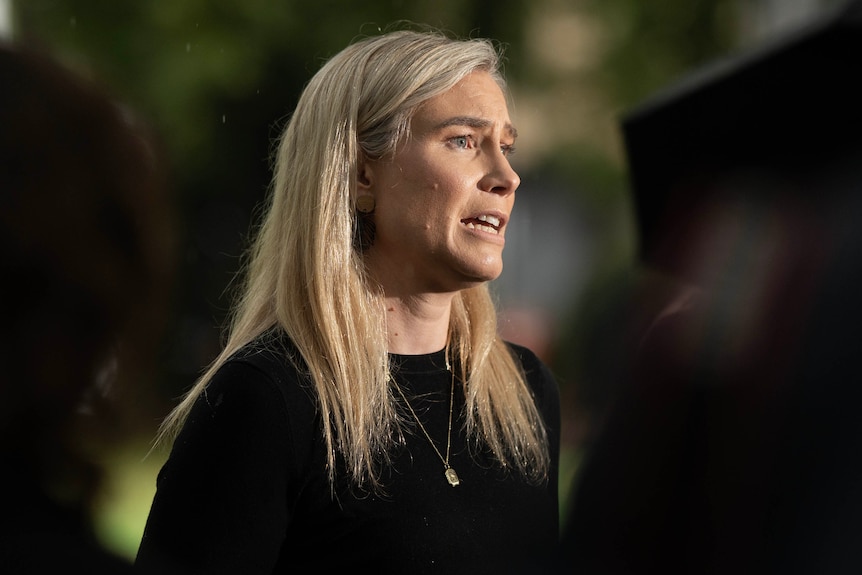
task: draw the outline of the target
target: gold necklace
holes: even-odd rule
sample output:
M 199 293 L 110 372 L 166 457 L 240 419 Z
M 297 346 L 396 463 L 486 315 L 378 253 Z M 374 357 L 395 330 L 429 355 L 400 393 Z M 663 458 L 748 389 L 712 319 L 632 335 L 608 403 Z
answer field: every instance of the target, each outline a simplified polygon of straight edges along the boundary
M 461 483 L 459 477 L 453 468 L 449 465 L 449 461 L 451 442 L 451 432 L 453 416 L 454 390 L 454 383 L 455 377 L 454 372 L 449 365 L 447 360 L 447 369 L 452 373 L 450 389 L 450 399 L 448 429 L 447 436 L 446 453 L 445 458 L 437 447 L 406 397 L 399 384 L 395 381 L 395 386 L 422 431 L 428 440 L 434 450 L 444 465 L 444 475 L 446 479 L 453 488 Z

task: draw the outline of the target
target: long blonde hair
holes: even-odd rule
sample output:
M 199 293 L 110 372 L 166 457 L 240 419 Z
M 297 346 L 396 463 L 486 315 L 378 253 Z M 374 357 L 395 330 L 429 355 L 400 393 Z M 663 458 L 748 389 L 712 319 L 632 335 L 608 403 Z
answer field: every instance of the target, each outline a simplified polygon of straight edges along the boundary
M 390 156 L 409 131 L 410 117 L 423 102 L 448 90 L 473 70 L 489 71 L 504 88 L 497 48 L 487 39 L 455 40 L 439 33 L 402 30 L 360 40 L 331 58 L 310 81 L 280 139 L 266 215 L 250 253 L 243 288 L 223 351 L 161 426 L 162 437 L 174 435 L 212 376 L 231 355 L 275 325 L 283 328 L 297 348 L 316 391 L 326 445 L 330 480 L 334 482 L 337 456 L 341 456 L 355 485 L 378 487 L 380 469 L 388 464 L 393 445 L 402 435 L 391 387 L 381 289 L 369 283 L 361 249 L 357 248 L 358 220 L 355 208 L 357 168 L 361 159 Z M 460 292 L 452 301 L 449 346 L 460 362 L 466 398 L 467 429 L 470 436 L 490 449 L 504 466 L 514 467 L 530 480 L 539 481 L 547 477 L 549 459 L 545 429 L 520 367 L 505 344 L 497 338 L 496 311 L 486 284 Z

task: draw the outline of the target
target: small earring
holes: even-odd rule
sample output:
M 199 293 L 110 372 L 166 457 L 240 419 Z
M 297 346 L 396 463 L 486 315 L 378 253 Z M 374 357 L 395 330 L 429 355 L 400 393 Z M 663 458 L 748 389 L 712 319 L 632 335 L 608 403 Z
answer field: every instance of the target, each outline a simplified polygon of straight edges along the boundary
M 356 209 L 360 212 L 366 214 L 373 212 L 375 208 L 375 200 L 374 196 L 370 195 L 359 195 L 356 200 Z

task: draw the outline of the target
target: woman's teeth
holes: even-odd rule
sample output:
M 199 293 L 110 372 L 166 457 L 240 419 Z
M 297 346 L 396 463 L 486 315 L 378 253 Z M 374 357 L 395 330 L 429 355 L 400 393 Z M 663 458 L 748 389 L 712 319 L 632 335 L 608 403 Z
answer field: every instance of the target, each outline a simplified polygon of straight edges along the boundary
M 481 215 L 465 221 L 465 225 L 470 229 L 475 229 L 489 233 L 497 234 L 499 233 L 500 219 L 491 215 Z

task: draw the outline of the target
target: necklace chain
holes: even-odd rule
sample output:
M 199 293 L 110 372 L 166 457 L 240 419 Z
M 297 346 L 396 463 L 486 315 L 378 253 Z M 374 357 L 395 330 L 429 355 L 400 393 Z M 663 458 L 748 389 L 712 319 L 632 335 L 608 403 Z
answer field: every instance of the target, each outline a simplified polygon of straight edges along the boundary
M 451 373 L 449 415 L 446 448 L 446 453 L 445 458 L 441 453 L 432 439 L 430 435 L 414 410 L 399 384 L 395 381 L 395 386 L 423 433 L 442 462 L 444 466 L 444 475 L 451 486 L 454 487 L 460 485 L 460 480 L 456 472 L 449 464 L 451 441 L 451 433 L 453 417 L 454 389 L 455 374 L 449 365 L 447 360 L 447 368 Z

